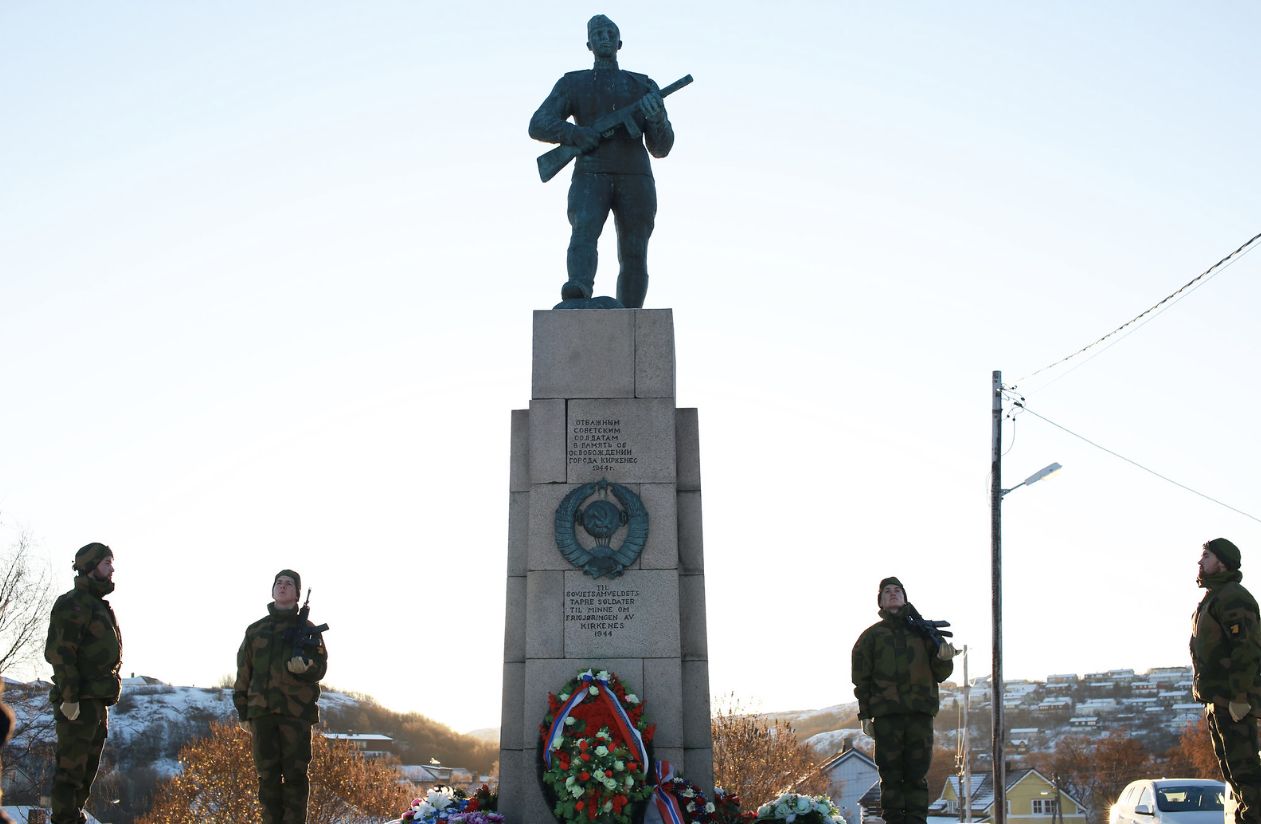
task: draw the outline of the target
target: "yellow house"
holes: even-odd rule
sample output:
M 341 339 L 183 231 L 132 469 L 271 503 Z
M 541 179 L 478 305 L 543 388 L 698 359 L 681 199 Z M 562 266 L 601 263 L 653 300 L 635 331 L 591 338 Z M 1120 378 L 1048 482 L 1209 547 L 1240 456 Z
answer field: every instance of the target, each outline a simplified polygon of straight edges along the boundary
M 1087 824 L 1086 809 L 1074 798 L 1062 789 L 1059 793 L 1059 815 L 1056 809 L 1056 791 L 1051 781 L 1034 769 L 1011 770 L 1006 777 L 1007 821 L 1034 824 Z M 992 775 L 973 775 L 971 789 L 971 819 L 978 822 L 990 820 L 993 806 Z M 960 811 L 959 777 L 949 776 L 940 796 L 930 807 L 930 814 L 957 817 Z

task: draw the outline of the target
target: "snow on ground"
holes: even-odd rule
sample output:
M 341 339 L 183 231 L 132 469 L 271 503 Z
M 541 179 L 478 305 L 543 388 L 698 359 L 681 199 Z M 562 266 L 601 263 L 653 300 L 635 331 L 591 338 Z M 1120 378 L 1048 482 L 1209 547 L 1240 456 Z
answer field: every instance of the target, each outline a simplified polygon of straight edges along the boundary
M 850 728 L 827 731 L 817 734 L 806 739 L 805 743 L 821 756 L 830 756 L 840 751 L 845 740 L 849 738 L 856 747 L 870 749 L 874 744 L 871 738 L 863 734 L 860 729 Z

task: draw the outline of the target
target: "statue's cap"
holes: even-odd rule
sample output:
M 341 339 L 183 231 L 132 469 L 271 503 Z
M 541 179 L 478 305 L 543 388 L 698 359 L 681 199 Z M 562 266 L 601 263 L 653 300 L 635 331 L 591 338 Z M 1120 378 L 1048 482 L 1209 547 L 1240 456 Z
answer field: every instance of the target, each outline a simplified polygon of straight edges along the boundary
M 602 14 L 598 14 L 589 19 L 587 26 L 587 33 L 589 37 L 594 30 L 603 27 L 610 27 L 620 34 L 620 30 L 616 24 L 608 17 Z

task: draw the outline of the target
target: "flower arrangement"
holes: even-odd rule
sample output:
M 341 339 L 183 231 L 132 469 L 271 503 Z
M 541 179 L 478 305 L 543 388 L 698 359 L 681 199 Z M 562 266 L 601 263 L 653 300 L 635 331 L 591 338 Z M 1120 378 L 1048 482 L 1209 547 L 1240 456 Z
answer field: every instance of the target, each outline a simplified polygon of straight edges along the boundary
M 795 822 L 802 824 L 846 824 L 839 810 L 827 796 L 812 797 L 789 792 L 780 795 L 777 799 L 758 808 L 755 821 L 781 821 L 787 824 Z
M 566 684 L 559 693 L 548 695 L 549 709 L 540 730 L 541 780 L 553 801 L 553 814 L 563 822 L 606 824 L 631 824 L 631 806 L 650 797 L 652 790 L 647 781 L 649 758 L 647 750 L 656 728 L 643 720 L 643 703 L 611 673 L 587 670 Z
M 484 811 L 493 811 L 497 810 L 498 800 L 498 792 L 491 790 L 488 784 L 483 783 L 468 800 L 468 804 L 466 808 L 466 812 Z
M 717 824 L 748 824 L 756 819 L 756 813 L 742 810 L 740 797 L 734 793 L 730 793 L 720 786 L 715 786 L 712 802 L 715 808 L 713 815 L 713 821 Z
M 464 791 L 444 786 L 440 786 L 427 791 L 425 797 L 414 799 L 411 806 L 401 817 L 402 824 L 450 824 L 467 808 L 469 801 Z

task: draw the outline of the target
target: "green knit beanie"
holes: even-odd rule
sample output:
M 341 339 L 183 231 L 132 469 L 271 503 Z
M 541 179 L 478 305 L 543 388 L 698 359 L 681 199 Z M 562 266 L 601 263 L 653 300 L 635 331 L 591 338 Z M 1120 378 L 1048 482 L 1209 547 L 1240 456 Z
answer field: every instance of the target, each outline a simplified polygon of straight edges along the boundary
M 113 557 L 113 552 L 108 546 L 98 542 L 93 542 L 82 547 L 76 552 L 73 569 L 82 574 L 90 573 L 102 560 Z
M 1225 565 L 1232 571 L 1238 570 L 1241 566 L 1241 554 L 1239 549 L 1230 541 L 1224 538 L 1216 538 L 1205 543 L 1203 547 L 1211 552 Z

